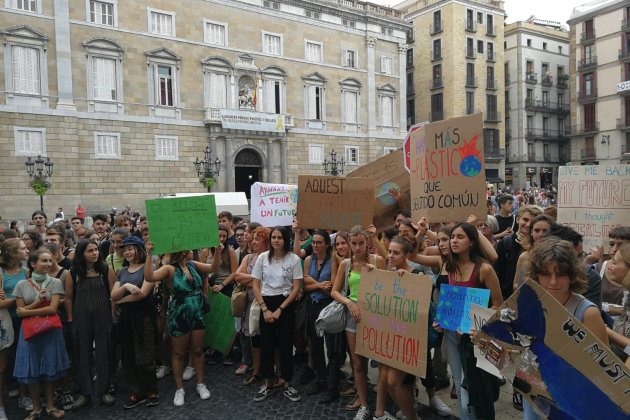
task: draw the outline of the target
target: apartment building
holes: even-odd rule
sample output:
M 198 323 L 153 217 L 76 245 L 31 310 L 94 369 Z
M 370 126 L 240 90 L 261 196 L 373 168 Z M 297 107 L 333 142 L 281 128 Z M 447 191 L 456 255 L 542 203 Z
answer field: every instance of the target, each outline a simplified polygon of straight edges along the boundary
M 405 19 L 413 25 L 413 31 L 408 38 L 409 49 L 407 53 L 407 125 L 425 121 L 432 122 L 479 112 L 483 112 L 486 177 L 488 182 L 503 185 L 505 166 L 505 137 L 503 108 L 504 73 L 503 62 L 504 13 L 503 1 L 489 0 L 407 0 L 393 7 L 404 12 Z
M 111 0 L 4 0 L 0 9 L 0 29 L 3 39 L 0 80 L 0 132 L 5 141 L 0 144 L 0 212 L 4 217 L 22 216 L 38 206 L 38 198 L 30 189 L 25 160 L 40 155 L 53 161 L 52 188 L 45 197 L 49 208 L 72 208 L 80 202 L 92 210 L 127 204 L 143 209 L 144 200 L 168 193 L 204 191 L 192 161 L 203 159 L 206 146 L 211 146 L 212 158 L 221 160 L 221 171 L 216 181 L 216 191 L 247 191 L 254 181 L 296 183 L 298 174 L 323 174 L 322 161 L 334 150 L 350 170 L 399 147 L 406 131 L 406 35 L 410 27 L 400 11 L 356 0 L 323 1 L 271 0 L 194 0 L 183 2 L 160 0 L 123 1 Z
M 572 125 L 571 158 L 574 164 L 614 164 L 630 162 L 630 95 L 630 5 L 627 0 L 610 0 L 589 3 L 574 9 L 568 22 L 570 26 L 571 122 Z
M 505 26 L 505 96 L 506 180 L 506 184 L 519 188 L 535 186 L 543 187 L 557 184 L 558 167 L 569 162 L 570 121 L 569 114 L 569 33 L 562 29 L 561 23 L 532 19 L 524 22 L 516 22 Z

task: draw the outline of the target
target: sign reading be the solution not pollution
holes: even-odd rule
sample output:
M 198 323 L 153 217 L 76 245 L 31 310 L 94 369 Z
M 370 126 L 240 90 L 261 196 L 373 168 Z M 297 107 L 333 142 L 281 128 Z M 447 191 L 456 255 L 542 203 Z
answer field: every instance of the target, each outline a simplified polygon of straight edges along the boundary
M 297 185 L 275 184 L 263 183 L 255 182 L 251 188 L 251 221 L 259 223 L 264 226 L 268 227 L 292 225 L 293 217 L 296 213 L 297 207 Z
M 364 267 L 361 276 L 357 304 L 360 310 L 361 318 L 357 326 L 356 341 L 356 352 L 366 357 L 416 376 L 426 377 L 426 359 L 428 339 L 428 313 L 433 279 L 429 276 L 406 273 L 401 277 L 395 272 L 380 270 L 367 271 Z

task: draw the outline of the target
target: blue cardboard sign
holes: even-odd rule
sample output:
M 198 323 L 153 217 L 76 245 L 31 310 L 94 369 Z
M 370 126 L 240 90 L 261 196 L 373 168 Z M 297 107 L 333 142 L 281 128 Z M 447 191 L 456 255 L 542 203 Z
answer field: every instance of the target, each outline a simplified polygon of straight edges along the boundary
M 435 319 L 440 326 L 445 329 L 456 331 L 458 330 L 463 333 L 470 333 L 471 325 L 470 316 L 471 304 L 487 307 L 490 296 L 490 290 L 484 289 L 465 287 L 445 284 L 441 286 L 439 294 L 437 313 Z

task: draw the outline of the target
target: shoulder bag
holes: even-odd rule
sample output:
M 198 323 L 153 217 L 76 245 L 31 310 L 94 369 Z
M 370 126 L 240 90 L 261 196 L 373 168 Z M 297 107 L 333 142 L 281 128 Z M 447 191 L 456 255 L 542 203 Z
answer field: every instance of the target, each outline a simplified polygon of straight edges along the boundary
M 232 316 L 237 317 L 242 317 L 246 310 L 247 300 L 248 297 L 247 292 L 247 286 L 241 285 L 243 284 L 238 284 L 234 289 L 232 293 L 231 300 L 231 306 Z
M 42 316 L 31 316 L 22 319 L 22 328 L 24 340 L 27 341 L 33 337 L 54 329 L 61 329 L 62 327 L 61 320 L 58 314 L 54 312 L 54 314 Z M 28 281 L 38 294 L 41 289 L 31 279 L 30 278 Z M 49 305 L 48 299 L 43 299 L 40 304 L 39 308 L 47 306 Z
M 346 323 L 346 306 L 343 304 L 335 300 L 325 307 L 320 313 L 315 323 L 315 328 L 317 335 L 321 337 L 324 333 L 335 334 L 344 331 Z M 344 297 L 347 295 L 348 285 L 348 281 L 350 266 L 350 259 L 345 259 L 345 270 L 344 285 L 341 293 Z

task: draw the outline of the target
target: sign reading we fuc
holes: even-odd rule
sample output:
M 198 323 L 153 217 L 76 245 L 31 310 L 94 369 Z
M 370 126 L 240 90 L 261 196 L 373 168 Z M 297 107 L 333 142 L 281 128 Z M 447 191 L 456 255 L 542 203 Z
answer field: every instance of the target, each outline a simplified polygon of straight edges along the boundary
M 380 270 L 367 271 L 364 267 L 361 274 L 361 282 L 359 287 L 357 304 L 359 308 L 361 318 L 357 325 L 356 340 L 356 352 L 366 357 L 416 376 L 426 377 L 426 359 L 428 339 L 428 326 L 429 306 L 433 279 L 429 276 L 406 273 L 401 277 L 395 272 Z

